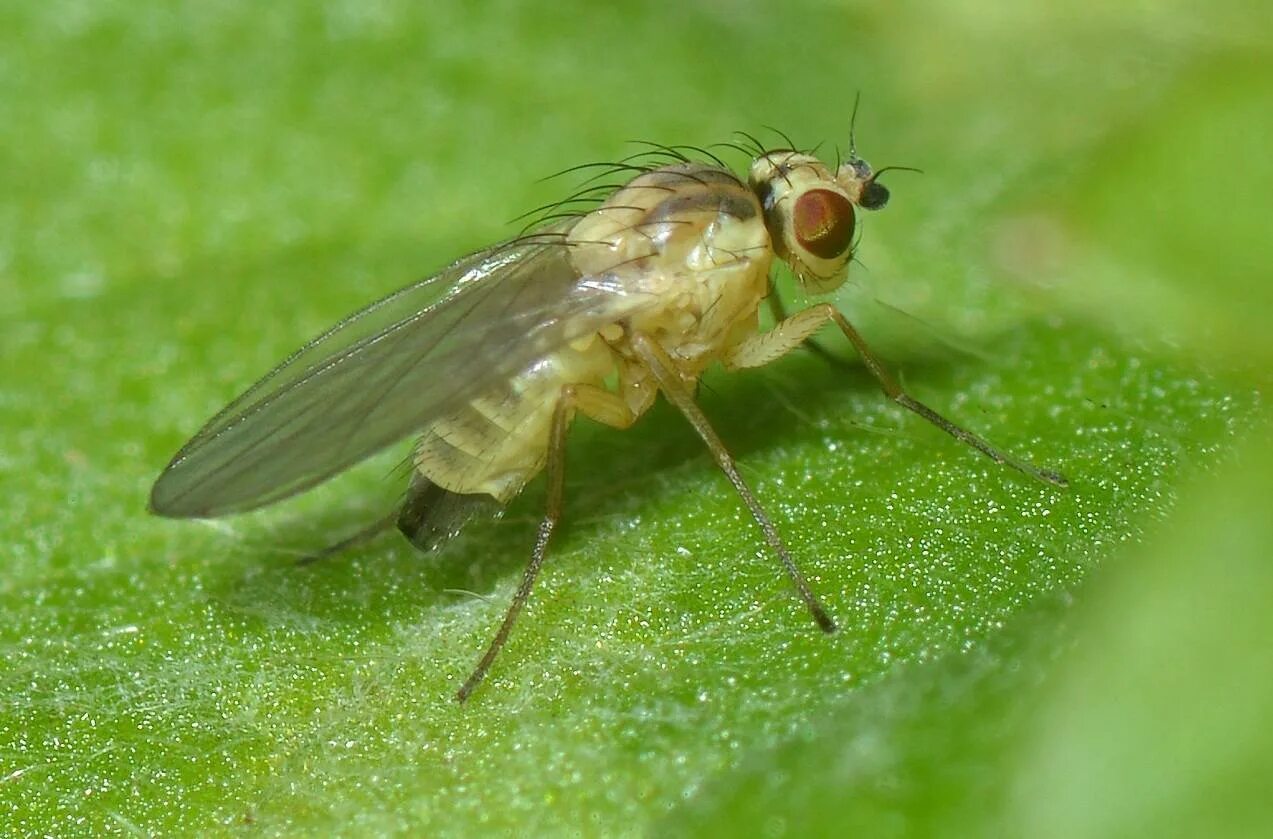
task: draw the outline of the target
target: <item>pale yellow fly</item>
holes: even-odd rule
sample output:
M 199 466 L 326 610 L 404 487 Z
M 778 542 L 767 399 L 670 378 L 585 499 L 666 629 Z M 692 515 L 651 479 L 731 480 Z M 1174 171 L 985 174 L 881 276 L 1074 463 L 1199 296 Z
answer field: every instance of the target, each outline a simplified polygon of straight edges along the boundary
M 888 396 L 994 460 L 1051 483 L 1065 486 L 1064 477 L 1011 458 L 906 394 L 845 317 L 830 303 L 819 303 L 758 331 L 758 308 L 769 298 L 775 256 L 811 291 L 828 292 L 843 284 L 854 248 L 855 212 L 883 207 L 889 196 L 868 164 L 854 154 L 835 168 L 792 147 L 766 150 L 758 142 L 745 180 L 711 155 L 691 160 L 682 147 L 659 147 L 653 161 L 616 163 L 605 171 L 630 176 L 589 211 L 562 215 L 545 227 L 472 255 L 357 312 L 302 348 L 210 420 L 176 455 L 152 488 L 150 508 L 170 517 L 212 517 L 256 508 L 307 489 L 409 434 L 419 434 L 408 495 L 390 517 L 330 549 L 343 548 L 394 522 L 418 548 L 432 549 L 476 513 L 511 500 L 538 472 L 547 470 L 547 508 L 523 579 L 489 648 L 456 695 L 463 702 L 486 675 L 529 595 L 562 511 L 565 438 L 577 413 L 619 430 L 633 424 L 661 394 L 687 418 L 739 494 L 818 625 L 828 633 L 836 626 L 808 584 L 693 396 L 700 376 L 713 363 L 735 370 L 766 365 L 801 345 L 830 322 L 843 332 Z

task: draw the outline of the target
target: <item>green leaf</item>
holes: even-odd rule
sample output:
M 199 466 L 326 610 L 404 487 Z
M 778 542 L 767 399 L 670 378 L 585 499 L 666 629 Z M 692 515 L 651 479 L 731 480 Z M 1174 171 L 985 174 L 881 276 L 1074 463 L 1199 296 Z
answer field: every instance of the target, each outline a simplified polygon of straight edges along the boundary
M 1273 450 L 1265 439 L 1244 447 L 1236 464 L 1190 490 L 1166 530 L 1102 575 L 1082 618 L 1084 630 L 1032 725 L 1015 777 L 1014 812 L 1023 834 L 1042 836 L 1260 836 L 1268 829 L 1267 780 L 1273 772 L 1273 736 L 1265 722 L 1273 700 L 1273 664 L 1266 652 L 1272 626 L 1266 604 L 1273 595 L 1273 570 L 1268 562 L 1273 538 L 1266 502 L 1273 487 Z
M 1119 9 L 994 6 L 669 5 L 361 2 L 163 7 L 71 0 L 9 4 L 0 19 L 0 466 L 0 541 L 0 822 L 18 835 L 179 834 L 824 834 L 1120 834 L 1161 826 L 1183 833 L 1259 832 L 1268 738 L 1245 737 L 1269 709 L 1268 678 L 1260 659 L 1270 537 L 1261 512 L 1269 465 L 1261 400 L 1269 356 L 1264 188 L 1268 63 L 1261 7 Z M 885 401 L 866 372 L 799 355 L 747 375 L 709 374 L 700 399 L 842 631 L 819 634 L 734 494 L 680 418 L 662 404 L 625 434 L 580 423 L 569 445 L 567 519 L 523 619 L 485 684 L 464 707 L 450 698 L 490 639 L 528 556 L 544 494 L 536 483 L 507 512 L 427 557 L 392 536 L 310 568 L 292 560 L 382 514 L 401 490 L 397 450 L 277 510 L 200 525 L 148 518 L 145 493 L 166 459 L 203 420 L 301 342 L 361 304 L 515 230 L 504 221 L 562 194 L 570 184 L 536 178 L 577 163 L 628 155 L 628 138 L 705 144 L 778 125 L 801 143 L 845 144 L 856 89 L 863 90 L 856 142 L 871 162 L 917 165 L 927 174 L 889 173 L 892 204 L 867 218 L 851 285 L 837 298 L 919 398 L 1010 451 L 1068 474 L 1067 491 L 1004 470 Z

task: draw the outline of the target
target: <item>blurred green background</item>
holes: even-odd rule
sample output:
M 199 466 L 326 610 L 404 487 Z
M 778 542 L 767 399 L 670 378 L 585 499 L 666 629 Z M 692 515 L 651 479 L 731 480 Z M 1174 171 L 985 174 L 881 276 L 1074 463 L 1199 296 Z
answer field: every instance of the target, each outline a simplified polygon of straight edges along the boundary
M 1273 17 L 1263 3 L 1197 4 L 755 3 L 157 3 L 26 1 L 0 7 L 0 821 L 9 835 L 367 834 L 1268 836 L 1270 762 L 1273 447 L 1262 395 L 1272 360 L 1269 212 Z M 500 522 L 479 527 L 432 557 L 390 537 L 315 568 L 297 569 L 291 559 L 379 514 L 401 488 L 386 476 L 400 450 L 298 501 L 255 515 L 206 524 L 157 521 L 143 512 L 148 485 L 171 454 L 210 414 L 304 340 L 356 307 L 514 229 L 506 221 L 570 188 L 539 177 L 577 163 L 626 155 L 633 139 L 706 144 L 779 127 L 801 143 L 844 144 L 855 92 L 862 91 L 859 150 L 874 163 L 923 167 L 888 178 L 893 204 L 863 221 L 862 263 L 839 298 L 922 398 L 1006 448 L 1068 473 L 1065 492 L 1005 472 L 884 402 L 868 378 L 801 355 L 749 375 L 710 375 L 702 401 L 843 629 L 833 638 L 818 634 L 708 456 L 665 405 L 623 435 L 580 424 L 571 442 L 567 521 L 527 613 L 488 681 L 465 708 L 450 699 L 496 625 L 527 556 L 543 495 L 535 483 Z

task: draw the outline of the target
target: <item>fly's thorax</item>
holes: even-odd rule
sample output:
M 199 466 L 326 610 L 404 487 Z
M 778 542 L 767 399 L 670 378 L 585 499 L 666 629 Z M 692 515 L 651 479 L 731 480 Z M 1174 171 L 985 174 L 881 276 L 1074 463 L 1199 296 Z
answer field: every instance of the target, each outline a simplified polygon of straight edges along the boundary
M 760 206 L 753 193 L 732 172 L 706 164 L 688 163 L 661 167 L 638 175 L 575 224 L 568 237 L 574 266 L 584 275 L 602 275 L 612 273 L 637 278 L 643 290 L 649 290 L 650 274 L 666 274 L 666 266 L 688 264 L 695 268 L 714 259 L 709 247 L 726 247 L 737 242 L 724 241 L 738 236 L 733 227 L 759 218 Z
M 863 180 L 858 178 L 850 160 L 835 173 L 816 157 L 795 151 L 770 151 L 756 159 L 750 168 L 749 182 L 762 204 L 765 223 L 774 242 L 774 249 L 811 292 L 835 291 L 845 280 L 852 253 L 856 222 L 855 207 L 864 195 Z
M 648 297 L 649 303 L 625 322 L 625 328 L 653 336 L 692 370 L 702 368 L 737 339 L 740 331 L 754 328 L 756 310 L 767 291 L 772 251 L 757 195 L 730 171 L 703 163 L 685 163 L 655 169 L 637 176 L 574 226 L 568 237 L 572 262 L 582 276 L 609 276 L 629 293 Z M 624 340 L 611 342 L 625 355 Z

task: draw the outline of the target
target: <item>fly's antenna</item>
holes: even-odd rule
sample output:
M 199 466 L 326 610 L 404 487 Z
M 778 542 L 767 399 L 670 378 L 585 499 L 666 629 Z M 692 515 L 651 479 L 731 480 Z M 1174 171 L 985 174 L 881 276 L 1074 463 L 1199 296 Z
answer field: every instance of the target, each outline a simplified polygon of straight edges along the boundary
M 862 166 L 869 175 L 863 183 L 859 193 L 858 204 L 865 209 L 874 210 L 883 208 L 888 202 L 890 195 L 889 191 L 884 185 L 879 183 L 878 179 L 881 174 L 891 170 L 910 171 L 922 173 L 918 168 L 903 166 L 888 166 L 871 173 L 867 165 L 862 162 Z
M 923 174 L 923 170 L 915 167 L 896 165 L 889 165 L 874 171 L 871 178 L 872 182 L 886 171 L 906 171 Z
M 850 126 L 849 149 L 849 160 L 857 159 L 855 129 L 856 131 L 856 120 L 860 104 L 861 94 L 860 90 L 855 93 L 855 100 L 851 115 Z

